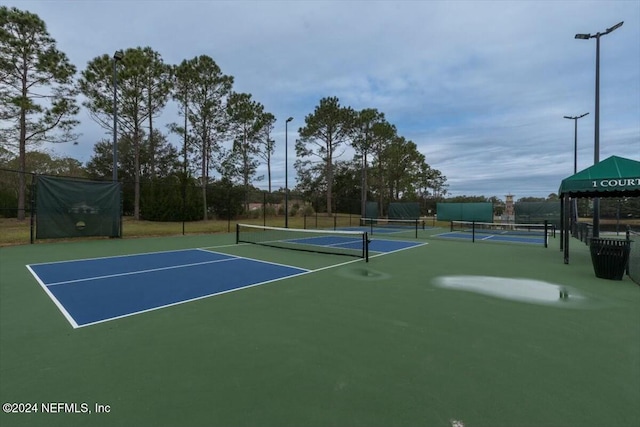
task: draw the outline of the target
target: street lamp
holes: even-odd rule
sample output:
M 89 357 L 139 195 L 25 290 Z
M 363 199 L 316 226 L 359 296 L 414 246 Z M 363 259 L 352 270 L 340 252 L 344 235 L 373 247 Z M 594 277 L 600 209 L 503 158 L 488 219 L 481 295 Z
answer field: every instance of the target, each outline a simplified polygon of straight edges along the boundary
M 600 56 L 600 37 L 610 33 L 623 25 L 624 21 L 622 21 L 602 33 L 599 32 L 595 34 L 576 34 L 575 39 L 587 40 L 592 38 L 596 38 L 596 65 L 595 88 L 595 107 L 594 130 L 594 164 L 599 163 L 599 88 L 600 72 L 599 68 Z M 599 198 L 595 197 L 594 201 L 593 228 L 593 237 L 599 237 Z
M 285 123 L 285 228 L 288 228 L 288 123 L 292 121 L 294 117 L 289 117 Z
M 117 157 L 117 62 L 123 59 L 123 53 L 120 49 L 114 53 L 113 60 L 113 173 L 112 178 L 115 183 L 118 179 L 117 164 L 118 166 Z
M 578 119 L 582 118 L 589 114 L 588 112 L 578 116 L 564 116 L 565 119 L 570 119 L 574 120 L 574 174 L 578 173 L 577 172 L 577 123 Z M 578 212 L 577 211 L 577 199 L 573 197 L 573 212 L 571 216 L 571 225 L 573 231 L 573 226 L 577 219 Z
M 572 173 L 576 174 L 577 172 L 577 120 L 584 117 L 589 114 L 588 112 L 579 116 L 564 116 L 565 119 L 570 119 L 574 120 L 574 125 L 575 123 L 574 130 L 574 172 Z

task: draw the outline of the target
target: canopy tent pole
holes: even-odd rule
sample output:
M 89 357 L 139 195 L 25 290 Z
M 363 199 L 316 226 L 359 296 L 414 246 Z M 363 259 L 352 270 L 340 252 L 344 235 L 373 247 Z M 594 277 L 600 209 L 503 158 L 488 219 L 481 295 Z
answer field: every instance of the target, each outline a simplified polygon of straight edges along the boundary
M 568 219 L 569 219 L 567 214 L 569 210 L 569 201 L 570 199 L 566 194 L 563 200 L 564 210 L 563 221 L 564 235 L 562 236 L 564 243 L 564 263 L 569 265 L 569 235 L 567 227 L 568 227 Z
M 563 193 L 560 196 L 560 250 L 562 251 L 564 247 L 563 237 L 564 235 L 564 201 L 565 197 Z

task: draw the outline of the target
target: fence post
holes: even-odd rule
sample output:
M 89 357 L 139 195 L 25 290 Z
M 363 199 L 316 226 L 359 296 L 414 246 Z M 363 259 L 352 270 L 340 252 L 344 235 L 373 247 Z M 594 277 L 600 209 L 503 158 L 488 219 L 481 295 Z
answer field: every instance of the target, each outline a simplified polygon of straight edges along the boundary
M 627 224 L 625 228 L 625 235 L 627 243 L 627 249 L 629 250 L 628 259 L 625 271 L 626 275 L 630 276 L 631 250 L 631 240 L 630 236 L 631 234 L 630 232 L 631 226 Z
M 119 235 L 116 237 L 122 238 L 123 236 L 123 217 L 124 197 L 124 193 L 122 183 L 119 183 L 120 189 L 120 210 L 119 231 Z
M 37 178 L 35 174 L 31 174 L 32 181 L 31 184 L 31 189 L 30 212 L 30 244 L 34 244 L 34 222 L 36 210 L 35 209 L 35 198 L 36 182 Z
M 183 177 L 182 188 L 182 234 L 184 237 L 185 233 L 185 229 L 186 211 L 186 193 L 187 179 L 186 172 Z
M 475 221 L 472 221 L 472 242 L 475 243 Z
M 227 189 L 227 203 L 228 223 L 228 231 L 230 234 L 231 230 L 231 225 L 230 227 L 231 221 L 231 203 L 230 199 L 231 197 L 230 193 L 230 189 Z
M 544 247 L 547 248 L 548 248 L 548 220 L 544 220 Z

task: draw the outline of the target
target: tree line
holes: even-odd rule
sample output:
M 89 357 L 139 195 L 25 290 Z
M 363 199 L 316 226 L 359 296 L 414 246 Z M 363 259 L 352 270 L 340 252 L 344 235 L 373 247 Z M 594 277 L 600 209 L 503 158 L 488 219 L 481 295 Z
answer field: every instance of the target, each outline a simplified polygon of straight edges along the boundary
M 146 220 L 166 221 L 199 220 L 202 215 L 202 199 L 198 192 L 199 184 L 194 178 L 175 173 L 143 183 L 141 194 L 142 216 Z M 221 178 L 207 185 L 208 205 L 210 212 L 221 218 L 232 218 L 246 212 L 243 205 L 247 199 L 256 204 L 266 203 L 266 215 L 283 214 L 284 189 L 268 193 L 253 186 L 247 195 L 242 187 Z M 38 151 L 31 151 L 26 154 L 26 167 L 32 174 L 61 176 L 76 178 L 89 178 L 93 176 L 106 176 L 101 171 L 110 171 L 111 155 L 111 144 L 104 144 L 97 148 L 105 155 L 95 157 L 85 165 L 73 158 L 61 157 Z M 361 170 L 348 162 L 339 162 L 335 172 L 333 208 L 337 213 L 360 214 L 359 184 L 361 180 Z M 0 217 L 17 217 L 17 211 L 18 157 L 0 146 Z M 620 198 L 603 198 L 600 202 L 600 213 L 602 218 L 627 220 L 637 218 L 640 211 L 640 197 L 624 197 Z M 423 214 L 436 213 L 437 202 L 473 203 L 488 202 L 493 204 L 495 215 L 503 215 L 506 203 L 498 197 L 456 195 L 444 197 L 423 199 L 420 205 Z M 294 204 L 290 210 L 291 214 L 312 214 L 316 212 L 326 212 L 324 194 L 303 194 L 294 190 L 290 197 L 296 204 L 301 198 L 311 203 L 304 206 Z M 134 202 L 133 193 L 133 181 L 130 175 L 125 173 L 121 180 L 123 187 L 123 207 L 125 215 L 133 215 Z M 126 164 L 132 164 L 133 158 L 130 142 L 125 139 L 118 141 L 122 161 Z M 577 201 L 579 217 L 591 217 L 593 208 L 591 199 L 582 198 Z M 158 163 L 160 169 L 180 166 L 177 156 L 169 155 L 160 155 Z M 545 197 L 519 197 L 516 202 L 559 202 L 557 194 L 552 193 Z M 142 170 L 148 170 L 150 161 L 146 150 L 142 150 L 140 158 Z M 263 211 L 256 211 L 253 215 L 262 215 Z M 125 165 L 123 172 L 131 169 Z
M 79 135 L 73 132 L 78 124 L 79 98 L 92 119 L 109 133 L 117 132 L 118 145 L 127 153 L 118 164 L 117 175 L 132 180 L 134 188 L 133 217 L 140 218 L 141 181 L 163 179 L 181 173 L 184 179 L 192 176 L 201 187 L 202 218 L 208 217 L 207 186 L 214 181 L 212 174 L 216 171 L 220 179 L 242 186 L 246 193 L 251 189 L 258 165 L 266 163 L 269 189 L 271 193 L 271 159 L 276 144 L 271 135 L 277 118 L 250 94 L 233 91 L 234 77 L 224 73 L 210 56 L 201 55 L 174 65 L 165 63 L 160 53 L 149 47 L 137 47 L 94 57 L 79 74 L 64 52 L 58 50 L 42 19 L 30 12 L 2 6 L 0 12 L 0 140 L 3 148 L 18 155 L 18 170 L 27 172 L 26 152 L 46 142 L 60 143 L 77 142 Z M 446 177 L 428 165 L 414 143 L 397 134 L 395 127 L 386 121 L 383 113 L 371 108 L 360 111 L 341 106 L 336 97 L 322 98 L 313 113 L 306 116 L 295 145 L 297 156 L 298 190 L 303 194 L 323 194 L 326 198 L 326 212 L 332 212 L 336 171 L 359 172 L 360 199 L 373 196 L 382 205 L 388 201 L 411 200 L 425 195 L 430 188 L 435 195 L 446 194 Z M 90 177 L 106 179 L 113 174 L 110 155 L 113 142 L 106 138 L 95 143 L 93 156 L 86 166 Z M 178 105 L 178 120 L 168 126 L 168 133 L 178 135 L 182 140 L 181 152 L 168 141 L 168 134 L 161 132 L 156 122 L 170 101 Z M 24 216 L 25 196 L 25 181 L 22 175 L 18 187 L 18 209 Z M 340 160 L 341 153 L 348 145 L 355 150 L 352 160 Z

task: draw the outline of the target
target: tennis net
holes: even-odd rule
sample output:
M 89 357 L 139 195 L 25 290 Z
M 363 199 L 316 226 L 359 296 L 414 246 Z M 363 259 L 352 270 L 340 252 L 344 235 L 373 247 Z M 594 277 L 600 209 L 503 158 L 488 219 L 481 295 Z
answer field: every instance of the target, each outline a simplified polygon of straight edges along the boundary
M 451 232 L 467 233 L 471 233 L 474 241 L 476 235 L 483 236 L 479 238 L 485 239 L 491 236 L 511 236 L 515 238 L 522 238 L 526 239 L 539 240 L 547 247 L 549 237 L 555 237 L 555 226 L 546 222 L 543 224 L 528 224 L 506 223 L 493 223 L 469 221 L 451 221 Z
M 244 224 L 237 224 L 236 231 L 236 243 L 249 243 L 273 247 L 319 253 L 323 253 L 352 256 L 363 258 L 368 262 L 368 253 L 369 241 L 367 232 L 356 231 L 310 230 L 274 227 Z
M 425 230 L 425 221 L 418 219 L 396 219 L 374 218 L 360 218 L 360 227 L 368 227 L 371 233 L 374 234 L 376 230 L 384 230 L 388 233 L 401 232 L 405 232 L 410 231 L 416 239 L 418 236 L 418 230 Z

